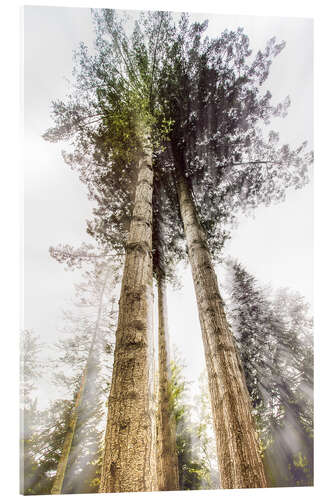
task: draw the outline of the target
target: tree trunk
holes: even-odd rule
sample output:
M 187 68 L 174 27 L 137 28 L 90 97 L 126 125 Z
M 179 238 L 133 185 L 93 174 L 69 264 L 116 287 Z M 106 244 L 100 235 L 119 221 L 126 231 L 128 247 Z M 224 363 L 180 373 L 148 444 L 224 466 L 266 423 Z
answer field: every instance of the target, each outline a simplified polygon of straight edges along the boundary
M 93 337 L 90 346 L 85 368 L 84 369 L 82 374 L 80 387 L 76 397 L 74 407 L 65 437 L 61 455 L 59 461 L 55 478 L 51 491 L 51 494 L 61 494 L 68 461 L 75 432 L 78 419 L 79 410 L 86 384 L 87 376 L 89 368 L 91 356 L 94 348 L 96 339 L 99 329 L 104 293 L 107 281 L 110 274 L 110 269 L 107 269 L 100 295 L 99 300 L 98 310 Z
M 171 372 L 170 368 L 169 341 L 167 318 L 166 285 L 164 276 L 158 275 L 158 317 L 159 323 L 158 336 L 159 370 L 158 420 L 157 427 L 157 468 L 158 490 L 163 491 L 179 490 L 178 461 L 176 443 L 176 422 L 172 411 L 170 397 Z
M 163 202 L 165 194 L 156 175 L 154 179 L 153 200 L 154 209 L 153 232 L 154 247 L 153 264 L 153 269 L 156 277 L 158 290 L 158 394 L 157 425 L 157 443 L 156 447 L 157 465 L 157 482 L 159 491 L 170 491 L 179 489 L 178 460 L 176 442 L 176 423 L 172 408 L 171 395 L 171 375 L 167 308 L 166 285 L 166 280 L 165 276 L 166 270 L 165 251 Z
M 85 368 L 82 375 L 80 387 L 75 400 L 75 404 L 70 419 L 68 429 L 66 433 L 62 449 L 62 452 L 58 463 L 56 476 L 51 490 L 51 494 L 61 494 L 62 487 L 65 475 L 68 459 L 70 452 L 73 439 L 78 418 L 78 411 L 82 398 L 82 394 L 84 390 L 86 379 L 86 368 Z
M 266 481 L 253 420 L 249 396 L 242 367 L 224 311 L 223 304 L 205 235 L 198 219 L 193 199 L 183 172 L 183 157 L 177 157 L 175 153 L 176 167 L 177 189 L 181 215 L 184 227 L 195 290 L 203 339 L 215 430 L 220 474 L 222 488 L 247 488 L 266 487 Z
M 111 388 L 108 406 L 108 412 L 100 492 L 123 492 L 150 491 L 155 489 L 156 464 L 154 444 L 153 367 L 153 327 L 152 323 L 153 307 L 152 272 L 152 183 L 153 177 L 151 151 L 147 146 L 138 162 L 138 175 L 132 216 L 126 248 L 126 253 L 119 306 L 119 311 Z

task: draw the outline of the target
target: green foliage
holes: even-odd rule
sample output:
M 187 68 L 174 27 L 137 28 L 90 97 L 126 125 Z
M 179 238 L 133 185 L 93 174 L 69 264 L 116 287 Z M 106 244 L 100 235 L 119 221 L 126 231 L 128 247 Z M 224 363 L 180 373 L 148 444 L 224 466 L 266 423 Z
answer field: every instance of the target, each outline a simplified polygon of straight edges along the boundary
M 38 415 L 38 430 L 34 436 L 33 442 L 29 443 L 34 459 L 29 462 L 26 460 L 24 464 L 24 480 L 25 484 L 24 495 L 31 495 L 50 494 L 59 460 L 62 452 L 62 448 L 72 415 L 76 393 L 72 400 L 60 399 L 52 402 L 47 409 Z M 98 405 L 87 419 L 87 412 L 82 412 L 78 422 L 77 432 L 72 446 L 62 493 L 91 493 L 96 492 L 100 471 L 98 461 L 101 455 L 101 431 L 95 430 L 98 425 Z
M 216 451 L 212 433 L 208 433 L 211 431 L 211 416 L 207 406 L 206 393 L 202 391 L 196 404 L 202 409 L 199 422 L 194 422 L 191 417 L 194 409 L 189 403 L 187 397 L 187 393 L 189 389 L 189 384 L 185 379 L 182 373 L 183 365 L 178 361 L 171 364 L 171 381 L 170 388 L 172 409 L 175 416 L 176 424 L 176 438 L 178 461 L 180 488 L 182 490 L 214 489 L 219 487 L 219 483 L 217 469 L 212 466 L 213 457 Z
M 206 370 L 199 375 L 198 386 L 199 391 L 194 400 L 194 407 L 193 409 L 196 413 L 196 435 L 198 436 L 199 444 L 199 454 L 205 466 L 206 473 L 202 479 L 202 489 L 216 489 L 220 488 L 220 483 L 217 459 L 217 454 L 215 436 L 213 424 L 212 414 L 207 375 Z

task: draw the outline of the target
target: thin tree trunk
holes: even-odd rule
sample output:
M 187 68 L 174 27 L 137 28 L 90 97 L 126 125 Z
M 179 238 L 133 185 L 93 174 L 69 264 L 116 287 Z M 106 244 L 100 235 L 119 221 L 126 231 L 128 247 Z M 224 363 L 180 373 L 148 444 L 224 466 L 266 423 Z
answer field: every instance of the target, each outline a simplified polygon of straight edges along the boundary
M 67 465 L 75 432 L 78 419 L 80 405 L 82 401 L 82 397 L 85 389 L 88 371 L 93 350 L 95 346 L 96 339 L 99 329 L 101 315 L 105 288 L 110 274 L 110 269 L 107 269 L 100 294 L 98 309 L 94 332 L 91 342 L 85 367 L 82 373 L 80 387 L 75 400 L 75 404 L 70 419 L 68 428 L 65 437 L 61 455 L 58 463 L 56 475 L 51 490 L 51 494 L 61 494 L 64 479 L 66 472 Z
M 179 489 L 179 484 L 178 461 L 176 443 L 176 424 L 171 405 L 170 394 L 171 377 L 169 347 L 169 340 L 167 320 L 166 285 L 164 276 L 158 276 L 158 313 L 159 323 L 158 336 L 159 370 L 158 422 L 157 459 L 157 467 L 158 489 L 161 491 L 170 491 Z
M 153 301 L 152 278 L 152 183 L 153 177 L 151 151 L 147 146 L 138 163 L 138 175 L 132 217 L 126 249 L 126 253 L 119 307 L 119 311 L 111 388 L 108 407 L 108 412 L 100 492 L 114 492 L 149 491 L 155 489 L 156 464 L 154 442 L 153 352 L 153 333 L 152 329 Z
M 223 488 L 254 488 L 267 486 L 252 415 L 249 395 L 247 389 L 243 370 L 224 311 L 223 303 L 219 290 L 217 280 L 203 230 L 198 219 L 192 196 L 182 169 L 183 158 L 175 155 L 177 170 L 176 174 L 178 195 L 181 215 L 184 227 L 195 290 L 203 339 L 215 430 L 221 483 Z
M 75 400 L 75 404 L 70 419 L 67 432 L 66 433 L 62 449 L 62 452 L 58 463 L 56 475 L 51 491 L 51 494 L 61 494 L 62 488 L 67 466 L 68 458 L 70 453 L 75 431 L 78 418 L 78 410 L 81 402 L 82 396 L 84 390 L 86 379 L 86 366 L 81 377 L 81 382 L 80 387 Z
M 179 483 L 178 460 L 176 442 L 176 423 L 172 408 L 171 395 L 171 379 L 170 356 L 166 288 L 166 281 L 165 274 L 166 268 L 164 247 L 165 243 L 164 239 L 163 206 L 164 192 L 156 175 L 154 179 L 153 199 L 154 209 L 153 232 L 153 237 L 155 245 L 155 249 L 153 259 L 153 267 L 157 282 L 158 292 L 158 396 L 157 421 L 157 442 L 156 446 L 157 466 L 157 482 L 159 491 L 170 491 L 179 489 Z

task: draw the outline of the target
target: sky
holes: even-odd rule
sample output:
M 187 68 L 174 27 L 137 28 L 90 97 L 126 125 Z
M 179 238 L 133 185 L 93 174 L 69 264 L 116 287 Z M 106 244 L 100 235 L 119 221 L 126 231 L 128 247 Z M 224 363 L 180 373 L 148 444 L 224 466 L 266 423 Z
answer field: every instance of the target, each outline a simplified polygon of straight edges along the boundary
M 66 242 L 77 247 L 84 241 L 91 241 L 86 232 L 86 221 L 91 215 L 92 203 L 87 200 L 85 187 L 63 161 L 61 151 L 65 146 L 45 142 L 40 135 L 53 124 L 50 118 L 51 100 L 64 97 L 68 89 L 66 78 L 70 78 L 72 67 L 72 52 L 82 40 L 91 45 L 93 38 L 90 9 L 41 7 L 26 7 L 24 15 L 24 309 L 22 327 L 32 329 L 47 344 L 56 340 L 61 324 L 61 311 L 69 306 L 73 295 L 73 284 L 81 278 L 78 272 L 65 272 L 63 267 L 49 256 L 48 246 Z M 311 183 L 302 190 L 288 193 L 286 201 L 282 204 L 257 209 L 252 217 L 243 217 L 232 233 L 232 240 L 226 244 L 225 253 L 237 259 L 264 284 L 270 284 L 274 288 L 287 286 L 300 292 L 312 306 L 313 275 L 312 270 L 313 248 L 313 196 Z M 208 35 L 215 36 L 226 28 L 232 29 L 242 26 L 254 51 L 264 47 L 266 41 L 273 36 L 288 43 L 286 47 L 274 61 L 266 87 L 271 90 L 275 103 L 289 95 L 292 101 L 287 118 L 273 120 L 271 127 L 279 132 L 282 141 L 295 146 L 307 139 L 311 149 L 313 142 L 312 21 L 308 19 L 210 15 L 195 15 L 198 20 L 209 19 Z M 180 290 L 168 290 L 169 329 L 171 342 L 181 354 L 187 366 L 185 373 L 188 379 L 195 381 L 204 368 L 204 360 L 200 329 L 190 268 L 183 266 L 179 269 L 183 285 Z M 217 266 L 217 276 L 221 276 L 221 271 Z M 157 326 L 157 316 L 153 320 Z

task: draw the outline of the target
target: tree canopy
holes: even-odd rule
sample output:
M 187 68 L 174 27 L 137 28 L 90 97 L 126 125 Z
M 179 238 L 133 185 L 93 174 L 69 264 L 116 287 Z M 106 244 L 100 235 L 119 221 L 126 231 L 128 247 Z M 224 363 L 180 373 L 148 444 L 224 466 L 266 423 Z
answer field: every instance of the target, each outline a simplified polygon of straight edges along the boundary
M 182 224 L 175 208 L 178 204 L 175 185 L 175 164 L 179 162 L 192 191 L 201 223 L 206 232 L 211 251 L 217 257 L 228 234 L 226 223 L 234 222 L 240 212 L 283 199 L 289 187 L 303 187 L 308 179 L 308 168 L 312 161 L 312 153 L 306 150 L 305 142 L 295 149 L 279 144 L 278 133 L 261 131 L 274 117 L 286 115 L 290 100 L 273 105 L 271 93 L 264 86 L 273 60 L 286 45 L 271 38 L 264 49 L 252 56 L 249 39 L 241 29 L 234 31 L 225 30 L 214 40 L 204 35 L 208 22 L 191 24 L 188 15 L 182 14 L 178 22 L 167 12 L 142 13 L 134 22 L 133 30 L 129 35 L 125 28 L 125 21 L 114 10 L 95 11 L 96 41 L 95 55 L 90 55 L 86 46 L 82 43 L 75 57 L 74 82 L 73 92 L 66 101 L 53 102 L 54 127 L 43 135 L 48 140 L 72 140 L 72 152 L 64 154 L 66 161 L 79 170 L 81 180 L 86 183 L 91 198 L 97 202 L 93 220 L 88 223 L 88 232 L 100 242 L 109 245 L 120 252 L 124 246 L 131 213 L 135 175 L 134 163 L 142 135 L 149 131 L 153 145 L 154 171 L 154 215 L 157 222 L 163 213 L 163 236 L 167 262 L 184 257 Z M 156 238 L 161 232 L 154 230 L 154 251 L 160 246 Z

